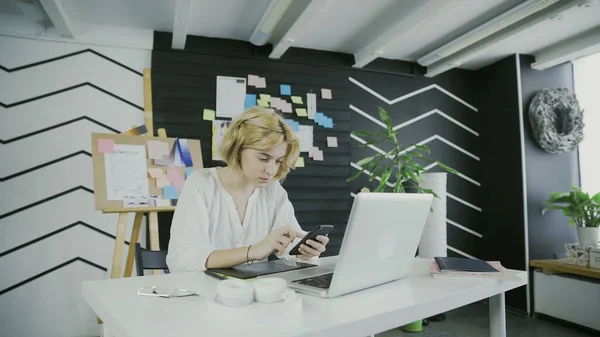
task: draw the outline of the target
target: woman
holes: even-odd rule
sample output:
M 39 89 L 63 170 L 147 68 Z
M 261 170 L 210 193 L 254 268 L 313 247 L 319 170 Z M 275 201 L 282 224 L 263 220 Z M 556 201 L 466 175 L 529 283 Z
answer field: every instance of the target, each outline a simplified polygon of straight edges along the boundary
M 288 252 L 305 233 L 296 220 L 293 207 L 279 181 L 285 177 L 293 166 L 299 154 L 299 141 L 281 116 L 267 108 L 253 107 L 234 120 L 223 139 L 220 150 L 223 160 L 227 163 L 226 167 L 208 168 L 197 170 L 187 178 L 181 192 L 172 222 L 167 261 L 170 272 L 201 271 L 210 268 L 226 268 L 258 260 L 263 260 L 273 253 L 281 257 Z M 300 249 L 303 260 L 318 256 L 325 250 L 329 238 L 324 236 L 318 236 L 317 241 L 309 240 Z

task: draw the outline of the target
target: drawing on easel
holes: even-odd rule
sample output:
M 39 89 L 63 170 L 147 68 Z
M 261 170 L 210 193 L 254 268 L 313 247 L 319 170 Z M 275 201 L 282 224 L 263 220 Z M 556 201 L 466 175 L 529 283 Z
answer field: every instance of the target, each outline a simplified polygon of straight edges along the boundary
M 175 138 L 143 137 L 132 135 L 121 135 L 92 133 L 92 155 L 94 176 L 95 206 L 97 210 L 108 211 L 132 211 L 141 207 L 146 211 L 151 211 L 156 208 L 171 207 L 175 206 L 186 178 L 195 170 L 203 167 L 200 142 L 196 140 Z

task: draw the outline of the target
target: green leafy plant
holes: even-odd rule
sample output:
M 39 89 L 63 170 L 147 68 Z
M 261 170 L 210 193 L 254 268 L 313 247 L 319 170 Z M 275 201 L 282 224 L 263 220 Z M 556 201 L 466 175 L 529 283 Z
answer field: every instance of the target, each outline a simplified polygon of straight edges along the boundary
M 600 227 L 600 192 L 590 197 L 589 193 L 583 192 L 578 186 L 572 186 L 572 190 L 569 192 L 552 192 L 547 200 L 543 201 L 546 206 L 542 209 L 542 215 L 546 214 L 549 210 L 561 210 L 565 216 L 570 217 L 569 224 L 570 228 L 575 225 L 579 227 Z
M 396 193 L 402 193 L 406 192 L 406 188 L 414 188 L 420 193 L 430 193 L 437 197 L 437 195 L 432 189 L 424 189 L 420 187 L 421 175 L 426 170 L 419 162 L 437 163 L 442 168 L 449 173 L 456 174 L 456 171 L 448 166 L 436 160 L 429 158 L 430 150 L 426 145 L 414 144 L 404 150 L 398 140 L 396 132 L 393 128 L 391 120 L 386 110 L 379 106 L 379 116 L 386 126 L 386 129 L 376 133 L 365 131 L 352 131 L 356 136 L 368 138 L 370 139 L 359 146 L 380 145 L 377 147 L 392 147 L 386 154 L 379 153 L 376 155 L 364 158 L 356 163 L 362 168 L 346 180 L 351 181 L 357 178 L 364 172 L 369 176 L 369 181 L 373 181 L 373 179 L 379 179 L 379 183 L 374 192 L 383 192 L 390 191 Z M 387 184 L 390 182 L 391 187 Z

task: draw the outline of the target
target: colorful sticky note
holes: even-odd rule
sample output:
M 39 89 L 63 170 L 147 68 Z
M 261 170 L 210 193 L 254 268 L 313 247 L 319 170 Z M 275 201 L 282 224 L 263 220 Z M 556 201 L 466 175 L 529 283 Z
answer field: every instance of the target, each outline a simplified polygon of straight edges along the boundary
M 295 167 L 305 167 L 304 157 L 300 156 L 299 156 L 295 164 Z
M 291 95 L 291 86 L 289 85 L 283 84 L 281 85 L 280 86 L 280 94 L 283 95 Z
M 330 89 L 321 89 L 321 95 L 323 99 L 332 99 L 332 93 Z
M 171 199 L 169 200 L 177 199 L 177 190 L 175 186 L 164 186 L 163 189 L 163 195 L 164 199 Z
M 245 101 L 245 108 L 246 110 L 257 105 L 257 98 L 255 94 L 246 94 Z
M 258 101 L 257 99 L 257 104 L 260 106 L 265 107 L 269 107 L 269 103 L 268 102 L 261 99 L 259 99 Z
M 182 175 L 181 177 L 181 172 L 179 168 L 168 168 L 167 171 L 167 179 L 172 182 L 175 182 L 183 179 Z
M 328 128 L 333 128 L 333 120 L 331 118 L 327 117 L 324 123 L 323 127 Z
M 164 157 L 169 155 L 169 146 L 167 142 L 154 140 L 148 140 L 147 142 L 148 158 L 151 159 L 163 159 Z
M 215 119 L 215 115 L 216 115 L 215 111 L 210 109 L 204 109 L 203 114 L 203 119 L 211 121 Z
M 337 137 L 327 137 L 327 146 L 330 147 L 338 147 L 338 141 Z
M 266 102 L 271 102 L 271 95 L 265 94 L 260 94 L 260 99 Z
M 307 112 L 305 108 L 297 108 L 296 110 L 296 114 L 301 117 L 305 117 L 308 116 Z
M 162 178 L 166 178 L 166 177 L 163 170 L 159 168 L 148 168 L 148 172 L 151 177 L 157 179 Z
M 292 111 L 292 103 L 287 103 L 286 101 L 285 105 L 282 105 L 282 111 L 286 113 L 292 113 L 293 109 Z
M 255 85 L 257 89 L 258 88 L 266 88 L 266 78 L 259 77 L 256 81 Z
M 114 151 L 114 140 L 112 139 L 97 139 L 97 149 L 99 153 L 113 153 Z
M 322 150 L 318 150 L 313 152 L 313 160 L 318 161 L 323 161 L 324 157 L 323 156 L 323 152 Z
M 256 86 L 257 82 L 258 82 L 260 77 L 256 75 L 248 75 L 247 85 L 250 86 Z
M 291 96 L 292 102 L 298 104 L 303 104 L 303 102 L 302 97 L 298 96 Z
M 157 188 L 162 188 L 166 186 L 171 186 L 171 182 L 167 179 L 163 178 L 160 178 L 156 179 L 156 184 Z

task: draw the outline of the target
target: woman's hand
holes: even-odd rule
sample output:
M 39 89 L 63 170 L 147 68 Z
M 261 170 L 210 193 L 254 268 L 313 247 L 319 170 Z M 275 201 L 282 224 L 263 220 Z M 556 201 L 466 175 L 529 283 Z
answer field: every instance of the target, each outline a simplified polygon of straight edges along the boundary
M 257 244 L 252 246 L 249 251 L 249 258 L 252 260 L 261 260 L 267 258 L 271 254 L 282 254 L 290 243 L 295 239 L 296 233 L 292 227 L 293 226 L 286 226 L 272 231 L 260 242 Z
M 299 258 L 308 260 L 309 259 L 320 256 L 321 253 L 325 252 L 329 239 L 327 236 L 319 235 L 316 237 L 316 241 L 308 239 L 305 244 L 302 244 L 299 248 L 299 252 L 302 254 Z M 297 234 L 298 237 L 303 237 L 303 234 Z

